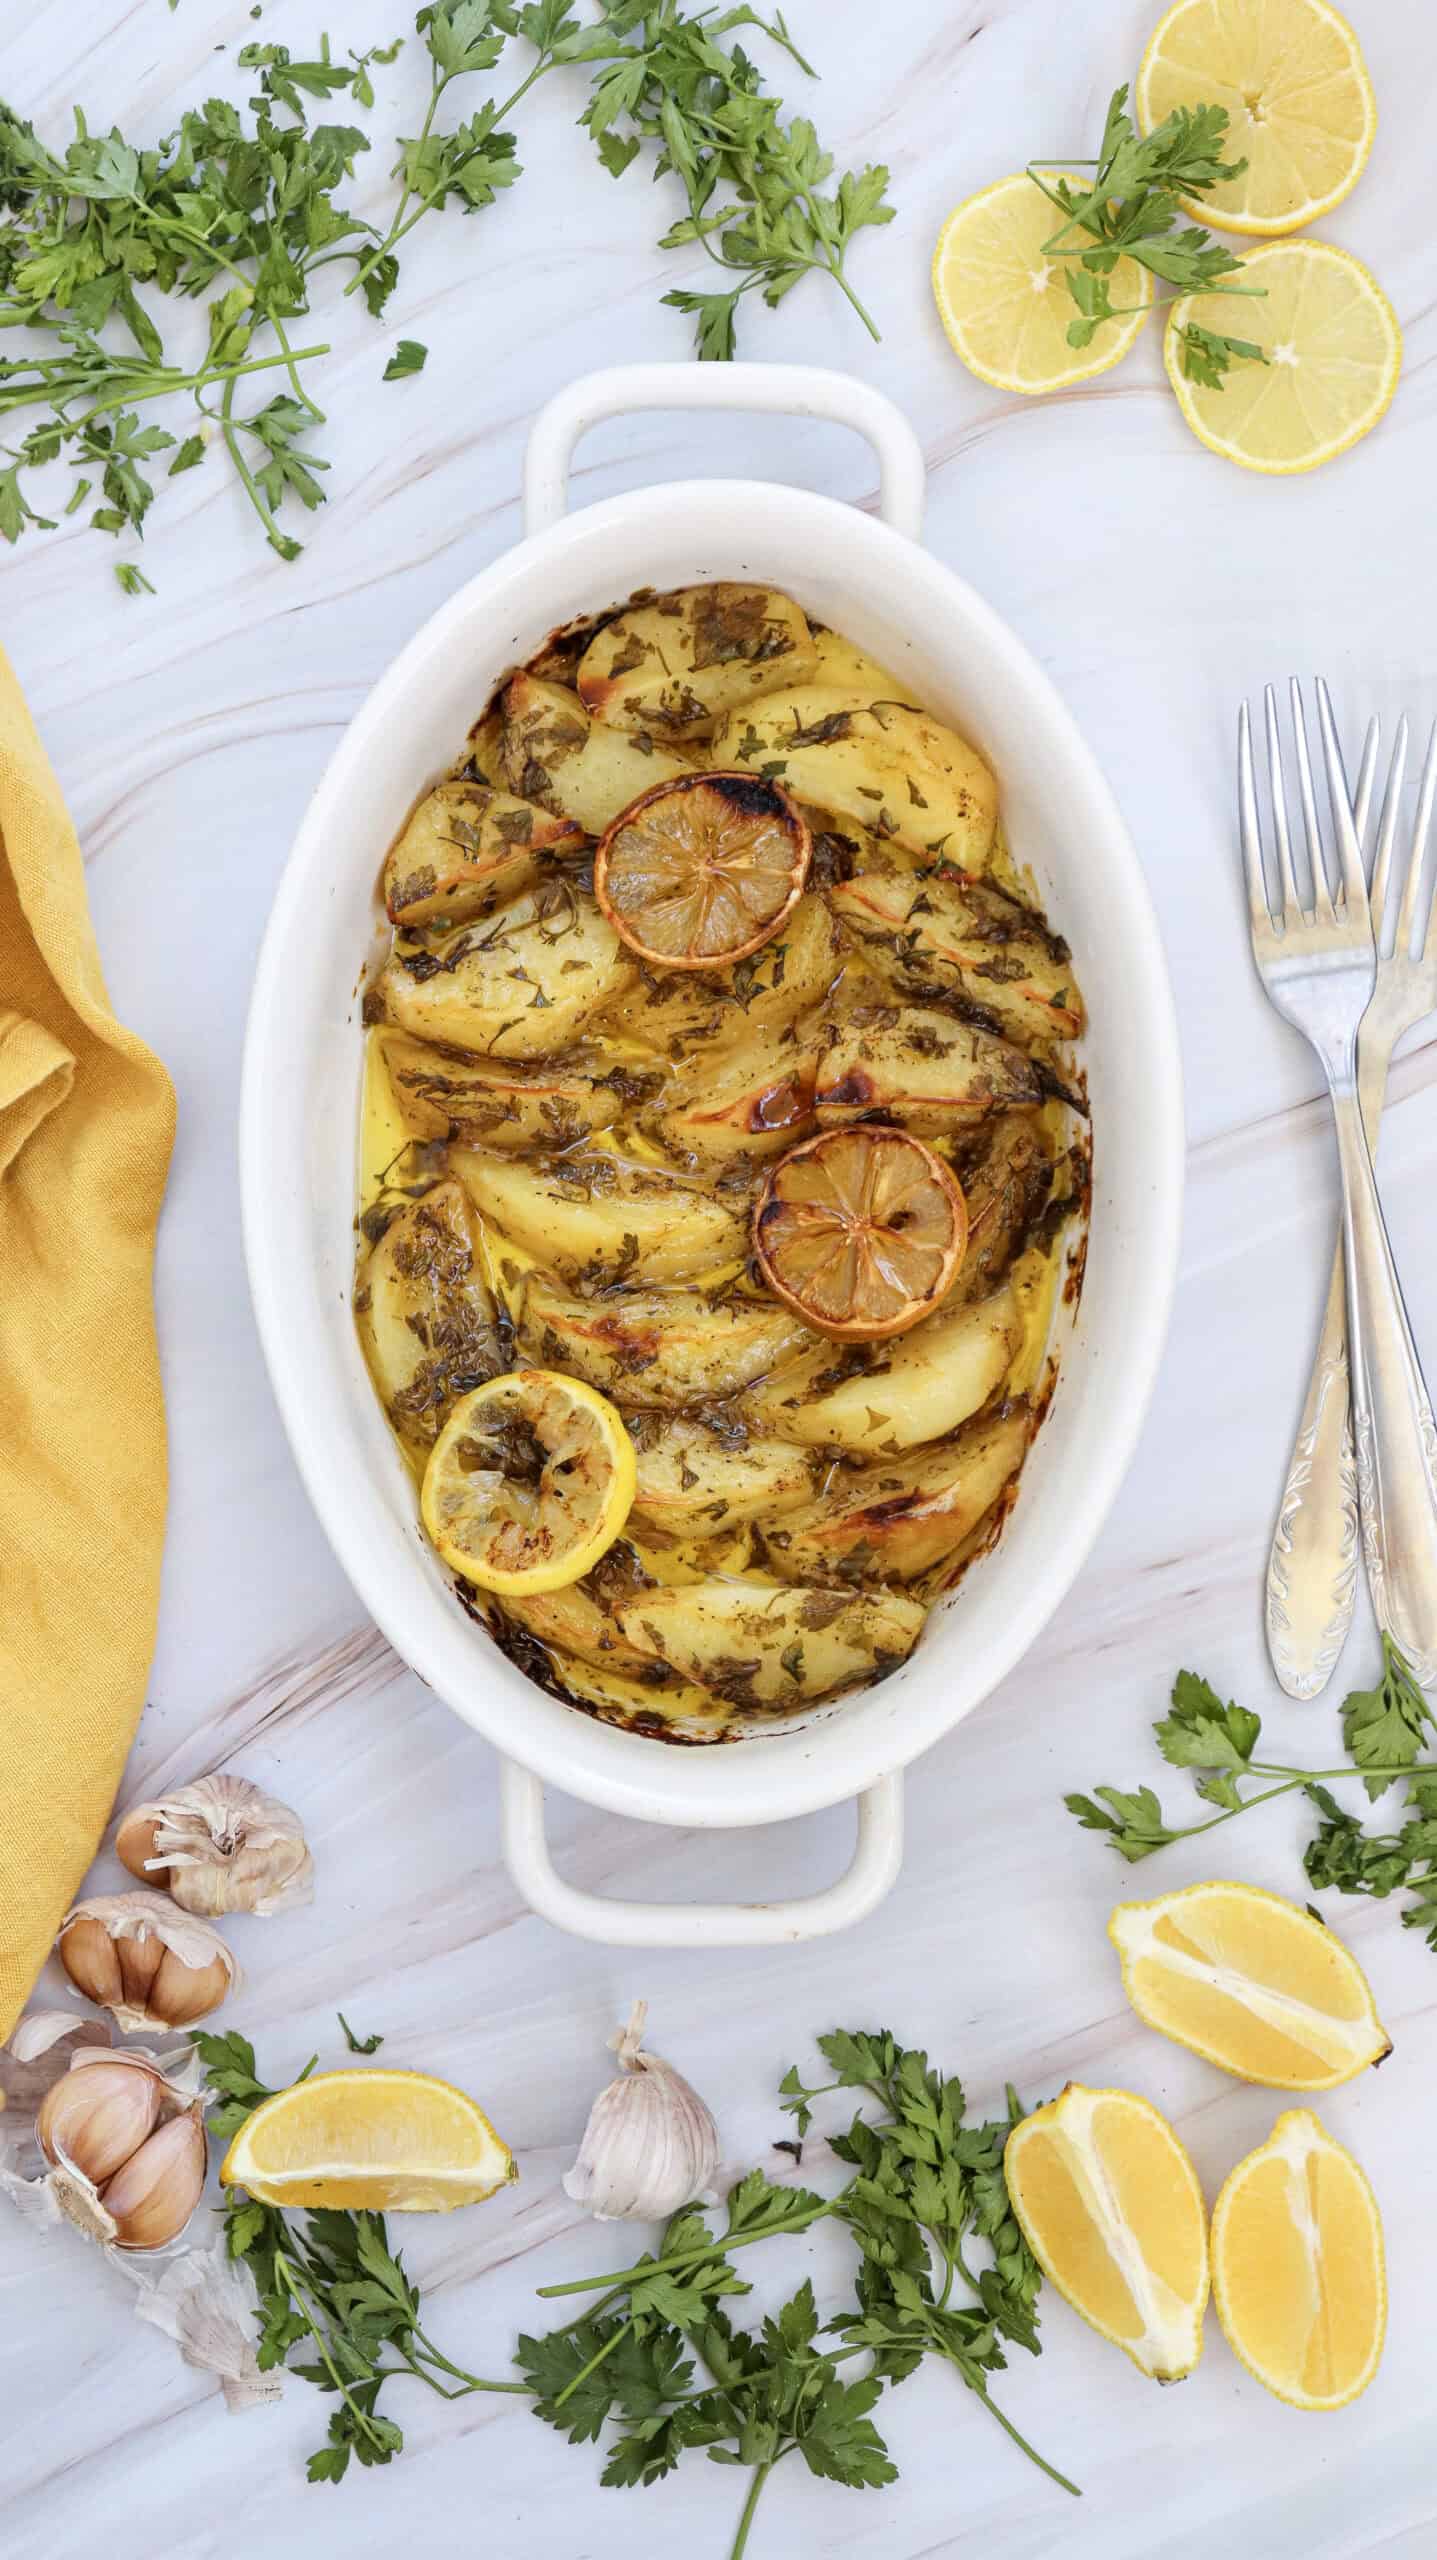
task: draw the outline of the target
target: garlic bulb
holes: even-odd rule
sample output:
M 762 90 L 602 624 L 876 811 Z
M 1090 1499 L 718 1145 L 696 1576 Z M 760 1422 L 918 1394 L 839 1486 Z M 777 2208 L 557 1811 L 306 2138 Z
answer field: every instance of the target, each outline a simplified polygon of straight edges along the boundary
M 185 2027 L 211 2014 L 239 1979 L 237 1964 L 219 1933 L 201 1919 L 181 1914 L 159 1893 L 138 1891 L 91 1898 L 75 1906 L 61 1924 L 56 1952 L 71 1982 L 88 1998 L 111 2011 L 118 2025 L 125 2030 Z
M 287 1806 L 242 1777 L 215 1773 L 134 1808 L 121 1819 L 113 1845 L 129 1872 L 164 1889 L 183 1910 L 206 1918 L 237 1910 L 265 1917 L 310 1902 L 313 1892 L 313 1863 L 298 1816 Z
M 640 2050 L 648 2004 L 637 2001 L 626 2026 L 609 2039 L 623 2070 L 595 2099 L 575 2164 L 562 2181 L 565 2193 L 600 2219 L 662 2220 L 707 2194 L 719 2157 L 718 2131 L 711 2113 L 686 2080 L 660 2057 Z
M 161 2249 L 181 2234 L 202 2198 L 208 2160 L 202 2108 L 167 2078 L 153 2060 L 136 2052 L 87 2049 L 75 2054 L 69 2071 L 47 2091 L 36 2117 L 35 2134 L 49 2168 L 43 2184 L 60 2212 L 86 2234 L 123 2250 Z

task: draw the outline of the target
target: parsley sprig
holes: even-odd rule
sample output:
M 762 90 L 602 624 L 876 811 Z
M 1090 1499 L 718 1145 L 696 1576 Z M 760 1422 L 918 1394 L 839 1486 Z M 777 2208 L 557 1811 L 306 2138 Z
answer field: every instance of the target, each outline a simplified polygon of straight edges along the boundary
M 604 2442 L 606 2486 L 652 2485 L 692 2450 L 750 2473 L 728 2560 L 743 2560 L 763 2486 L 777 2464 L 795 2453 L 813 2476 L 853 2488 L 882 2488 L 898 2475 L 872 2416 L 884 2393 L 932 2357 L 949 2366 L 1023 2452 L 1063 2489 L 1079 2494 L 1025 2439 L 989 2391 L 1012 2346 L 1037 2354 L 1039 2271 L 1011 2215 L 1002 2168 L 1005 2140 L 1024 2111 L 1010 2089 L 1006 2114 L 994 2123 L 968 2122 L 963 2087 L 886 2031 L 840 2031 L 818 2040 L 832 2078 L 811 2088 L 790 2068 L 781 2084 L 781 2104 L 807 2134 L 817 2102 L 835 2092 L 855 2092 L 859 2109 L 829 2147 L 854 2173 L 837 2195 L 777 2183 L 755 2168 L 730 2193 L 720 2227 L 695 2207 L 671 2219 L 658 2250 L 619 2270 L 540 2288 L 542 2300 L 595 2296 L 559 2327 L 518 2340 L 516 2381 L 468 2375 L 437 2348 L 423 2325 L 421 2299 L 376 2214 L 285 2213 L 230 2190 L 226 2206 L 229 2250 L 250 2265 L 258 2287 L 261 2366 L 284 2365 L 337 2400 L 325 2444 L 309 2459 L 310 2480 L 337 2483 L 351 2466 L 388 2463 L 403 2447 L 401 2428 L 377 2402 L 388 2383 L 408 2376 L 452 2399 L 487 2390 L 517 2395 L 571 2443 Z M 844 2229 L 856 2250 L 851 2299 L 825 2320 L 808 2277 L 781 2307 L 745 2329 L 726 2306 L 752 2291 L 738 2252 L 802 2234 L 822 2220 Z M 226 2138 L 269 2093 L 244 2037 L 195 2036 L 221 2104 L 209 2121 Z
M 1101 1833 L 1124 1860 L 1135 1865 L 1178 1839 L 1194 1837 L 1283 1796 L 1301 1791 L 1323 1818 L 1304 1849 L 1304 1869 L 1312 1887 L 1383 1898 L 1404 1889 L 1413 1896 L 1401 1915 L 1405 1926 L 1422 1929 L 1428 1945 L 1437 1953 L 1437 1761 L 1418 1757 L 1436 1717 L 1399 1648 L 1383 1633 L 1381 1674 L 1374 1688 L 1350 1692 L 1340 1712 L 1347 1763 L 1328 1768 L 1303 1767 L 1258 1757 L 1263 1722 L 1257 1713 L 1222 1699 L 1203 1677 L 1183 1670 L 1174 1681 L 1170 1713 L 1152 1726 L 1159 1749 L 1169 1764 L 1188 1771 L 1199 1797 L 1218 1810 L 1194 1823 L 1169 1825 L 1158 1796 L 1146 1785 L 1130 1791 L 1106 1784 L 1064 1800 L 1082 1826 Z M 1329 1782 L 1360 1777 L 1370 1801 L 1405 1780 L 1408 1818 L 1394 1833 L 1372 1834 L 1331 1795 Z
M 1246 161 L 1226 162 L 1220 156 L 1229 121 L 1226 109 L 1212 104 L 1175 108 L 1148 136 L 1139 135 L 1128 114 L 1126 84 L 1112 94 L 1097 162 L 1087 186 L 1030 163 L 1027 174 L 1065 218 L 1043 246 L 1043 256 L 1064 262 L 1065 282 L 1078 311 L 1066 334 L 1070 345 L 1085 348 L 1101 326 L 1135 307 L 1112 304 L 1110 278 L 1124 256 L 1173 289 L 1169 300 L 1194 292 L 1262 297 L 1263 288 L 1232 282 L 1243 262 L 1203 228 L 1184 221 L 1184 204 L 1216 183 L 1240 175 Z M 1179 332 L 1183 369 L 1189 377 L 1219 388 L 1233 360 L 1269 361 L 1260 345 L 1190 323 Z
M 809 73 L 779 14 L 767 21 L 746 5 L 716 15 L 668 0 L 601 0 L 597 19 L 583 20 L 566 0 L 429 0 L 415 20 L 431 75 L 420 131 L 398 141 L 393 209 L 377 224 L 342 199 L 371 140 L 362 126 L 323 115 L 338 99 L 365 113 L 375 106 L 374 66 L 393 63 L 402 39 L 338 61 L 325 37 L 311 59 L 269 42 L 244 45 L 237 61 L 256 81 L 246 108 L 212 97 L 152 146 L 92 131 L 77 108 L 73 140 L 53 150 L 17 111 L 0 104 L 0 330 L 26 333 L 22 352 L 0 357 L 0 437 L 11 423 L 18 441 L 0 444 L 0 537 L 57 523 L 33 499 L 28 474 L 63 458 L 73 470 L 68 515 L 101 488 L 88 522 L 100 532 L 142 534 L 156 491 L 148 466 L 167 452 L 169 476 L 197 466 L 221 442 L 270 544 L 287 561 L 299 555 L 292 514 L 322 504 L 327 463 L 314 442 L 326 421 L 307 372 L 330 352 L 327 338 L 292 343 L 325 267 L 348 267 L 345 289 L 379 317 L 400 281 L 399 249 L 422 220 L 450 205 L 469 216 L 489 206 L 523 174 L 509 117 L 551 71 L 587 65 L 593 82 L 581 121 L 616 176 L 654 145 L 654 175 L 678 177 L 688 212 L 664 234 L 664 248 L 700 246 L 733 279 L 721 293 L 672 292 L 664 299 L 695 315 L 700 356 L 732 356 L 738 305 L 754 290 L 773 307 L 809 272 L 829 276 L 877 335 L 845 275 L 846 253 L 859 230 L 891 220 L 884 168 L 833 175 L 810 122 L 786 118 L 753 60 L 722 38 L 752 27 Z M 205 302 L 207 347 L 196 363 L 171 361 L 161 332 L 167 296 Z M 518 44 L 509 92 L 460 115 L 462 85 L 494 72 Z M 143 408 L 188 397 L 206 423 L 182 439 Z M 382 374 L 388 382 L 418 373 L 426 350 L 404 338 Z M 277 369 L 286 378 L 279 397 L 248 407 L 248 379 Z

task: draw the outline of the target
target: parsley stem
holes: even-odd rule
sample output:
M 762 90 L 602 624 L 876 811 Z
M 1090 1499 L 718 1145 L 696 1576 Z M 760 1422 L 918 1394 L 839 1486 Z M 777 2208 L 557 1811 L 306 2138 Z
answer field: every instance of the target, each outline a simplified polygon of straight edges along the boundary
M 771 2461 L 755 2466 L 753 2476 L 740 2518 L 736 2537 L 731 2549 L 730 2560 L 743 2560 L 759 2498 L 773 2467 Z
M 298 546 L 281 531 L 265 497 L 243 455 L 233 414 L 235 381 L 232 376 L 226 383 L 221 408 L 221 421 L 224 440 L 235 468 L 265 529 L 271 545 L 283 557 L 292 558 Z
M 356 292 L 368 275 L 418 223 L 451 183 L 451 173 L 446 170 L 434 185 L 420 195 L 411 214 L 407 211 L 415 192 L 407 183 L 387 232 L 357 268 L 344 289 L 346 297 Z M 555 66 L 551 52 L 542 52 L 524 79 L 505 102 L 493 111 L 489 131 L 494 131 L 545 73 Z M 421 130 L 419 149 L 428 140 L 436 111 L 451 74 L 436 85 Z
M 556 2411 L 563 2406 L 584 2381 L 605 2361 L 608 2356 L 634 2329 L 635 2321 L 633 2315 L 617 2328 L 589 2360 L 570 2380 L 556 2398 L 553 2405 Z
M 1009 2437 L 1042 2472 L 1070 2495 L 1078 2498 L 1083 2494 L 1080 2488 L 1045 2459 L 1023 2435 L 981 2385 L 970 2381 L 965 2372 L 962 2377 Z
M 550 2298 L 626 2285 L 636 2279 L 688 2266 L 754 2242 L 807 2229 L 814 2221 L 834 2212 L 840 2199 L 823 2201 L 816 2208 L 790 2220 L 765 2224 L 763 2228 L 731 2234 L 623 2269 L 537 2288 L 539 2298 Z
M 1437 1774 L 1437 1762 L 1428 1761 L 1366 1767 L 1349 1763 L 1336 1768 L 1295 1769 L 1285 1764 L 1249 1764 L 1245 1774 L 1278 1778 L 1280 1782 L 1242 1800 L 1239 1804 L 1222 1810 L 1203 1821 L 1169 1833 L 1169 1840 L 1197 1836 L 1269 1801 L 1313 1783 L 1354 1778 L 1400 1779 L 1416 1775 Z
M 438 2350 L 424 2332 L 416 2326 L 412 2333 L 413 2351 L 455 2378 L 463 2387 L 462 2392 L 444 2395 L 454 2397 L 477 2391 L 532 2396 L 526 2384 L 478 2378 L 460 2368 Z M 441 2388 L 425 2373 L 422 2377 L 435 2389 Z
M 383 2459 L 388 2459 L 388 2448 L 383 2437 L 349 2391 L 333 2359 L 326 2332 L 319 2326 L 311 2308 L 312 2296 L 293 2259 L 280 2249 L 276 2249 L 273 2258 L 274 2273 L 297 2308 L 315 2340 L 322 2360 L 353 2419 L 359 2433 L 370 2441 Z

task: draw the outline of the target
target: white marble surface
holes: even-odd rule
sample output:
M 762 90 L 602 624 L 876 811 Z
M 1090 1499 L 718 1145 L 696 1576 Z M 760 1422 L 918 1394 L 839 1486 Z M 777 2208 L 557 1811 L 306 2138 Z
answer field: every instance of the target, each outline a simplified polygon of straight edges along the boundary
M 851 366 L 908 408 L 931 462 L 930 541 L 1010 618 L 1083 720 L 1124 804 L 1160 905 L 1185 1040 L 1191 1147 L 1186 1250 L 1169 1351 L 1138 1460 L 1078 1589 L 1020 1672 L 916 1773 L 904 1880 L 861 1936 L 789 1952 L 633 1959 L 558 1937 L 520 1908 L 497 1857 L 494 1758 L 408 1675 L 364 1621 L 309 1515 L 266 1388 L 241 1271 L 232 1127 L 253 952 L 296 819 L 342 727 L 393 651 L 458 582 L 512 541 L 525 424 L 551 389 L 597 362 L 686 353 L 686 324 L 657 298 L 685 269 L 652 249 L 661 205 L 637 179 L 614 188 L 572 126 L 579 81 L 555 80 L 523 119 L 524 183 L 489 213 L 418 233 L 388 325 L 327 309 L 330 500 L 293 569 L 265 552 L 219 462 L 162 490 L 144 557 L 157 599 L 124 601 L 101 542 L 71 525 L 4 558 L 3 628 L 79 822 L 114 997 L 175 1073 L 182 1119 L 158 1270 L 175 1482 L 159 1649 L 128 1791 L 224 1762 L 272 1785 L 305 1811 L 321 1872 L 312 1914 L 234 1929 L 251 1979 L 230 2012 L 277 2075 L 335 2039 L 334 2009 L 386 2031 L 385 2060 L 437 2069 L 480 2092 L 523 2163 L 513 2194 L 411 2240 L 444 2342 L 479 2369 L 498 2370 L 538 2283 L 622 2255 L 559 2191 L 617 2012 L 646 1992 L 658 2042 L 714 2100 L 734 2160 L 771 2157 L 776 2076 L 829 2023 L 887 2021 L 961 2070 L 985 2103 L 1009 2076 L 1034 2097 L 1072 2076 L 1129 2083 L 1175 2114 L 1210 2191 L 1278 2108 L 1136 2027 L 1102 1931 L 1124 1872 L 1062 1812 L 1064 1787 L 1157 1775 L 1144 1731 L 1180 1661 L 1271 1709 L 1259 1631 L 1260 1567 L 1326 1274 L 1334 1173 L 1308 1054 L 1264 1007 L 1245 956 L 1228 814 L 1234 697 L 1288 667 L 1327 669 L 1346 719 L 1434 707 L 1434 266 L 1418 176 L 1430 159 L 1437 25 L 1423 0 L 1353 0 L 1383 115 L 1374 163 L 1326 232 L 1373 263 L 1407 327 L 1406 377 L 1381 432 L 1333 469 L 1286 486 L 1235 474 L 1190 441 L 1148 342 L 1118 375 L 1043 408 L 986 391 L 950 357 L 927 293 L 931 237 L 953 200 L 1035 152 L 1080 146 L 1140 51 L 1153 0 L 792 0 L 791 21 L 826 73 L 814 108 L 836 151 L 890 159 L 900 219 L 854 258 L 885 338 L 873 348 L 838 298 L 813 285 L 749 326 L 745 352 Z M 921 2377 L 882 2413 L 904 2478 L 880 2499 L 777 2474 L 752 2553 L 992 2560 L 1195 2560 L 1220 2542 L 1246 2560 L 1414 2559 L 1434 2546 L 1429 2314 L 1437 2279 L 1430 2174 L 1437 1965 L 1387 1907 L 1340 1906 L 1398 2042 L 1391 2065 L 1324 2104 L 1374 2176 L 1393 2241 L 1391 2337 L 1380 2381 L 1355 2409 L 1316 2421 L 1266 2399 L 1211 2332 L 1205 2365 L 1181 2392 L 1158 2393 L 1053 2304 L 1042 2362 L 1008 2377 L 1011 2409 L 1087 2494 L 1073 2507 L 1026 2466 L 956 2386 Z M 408 2401 L 405 2461 L 331 2491 L 302 2480 L 322 2406 L 298 2384 L 278 2411 L 234 2421 L 80 2246 L 39 2240 L 9 2218 L 0 2234 L 0 2505 L 9 2560 L 228 2560 L 242 2552 L 589 2560 L 683 2548 L 724 2560 L 736 2484 L 700 2459 L 653 2493 L 599 2493 L 593 2449 L 568 2449 L 513 2403 Z M 73 100 L 142 132 L 234 76 L 233 47 L 258 32 L 300 45 L 326 22 L 319 0 L 286 0 L 254 27 L 240 0 L 92 0 L 4 15 L 0 91 L 57 134 Z M 847 1851 L 844 1813 L 753 1836 L 657 1835 L 560 1803 L 551 1814 L 570 1871 L 590 1886 L 705 1895 L 818 1883 Z M 580 497 L 724 464 L 872 501 L 868 457 L 838 431 L 650 419 L 603 431 L 581 457 Z M 1419 1334 L 1436 1362 L 1437 1049 L 1416 1042 L 1397 1069 L 1383 1177 Z M 1298 1891 L 1300 1818 L 1286 1807 L 1144 1871 L 1152 1890 L 1221 1869 Z M 1318 1758 L 1335 1737 L 1333 1702 L 1277 1713 L 1274 1734 Z M 329 11 L 343 43 L 375 42 L 404 21 L 390 0 Z M 401 329 L 431 343 L 422 380 L 381 388 L 383 356 Z M 385 80 L 386 111 L 421 85 L 413 46 Z

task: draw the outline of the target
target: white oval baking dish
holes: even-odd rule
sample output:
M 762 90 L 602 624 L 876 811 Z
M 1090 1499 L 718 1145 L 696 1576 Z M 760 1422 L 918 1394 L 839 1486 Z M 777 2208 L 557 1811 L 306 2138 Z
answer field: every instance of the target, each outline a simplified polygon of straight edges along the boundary
M 580 380 L 539 415 L 527 450 L 525 540 L 463 587 L 404 647 L 350 725 L 314 795 L 280 882 L 256 974 L 244 1058 L 240 1146 L 246 1252 L 257 1320 L 282 1419 L 319 1519 L 364 1605 L 408 1664 L 502 1753 L 504 1842 L 513 1877 L 533 1906 L 560 1926 L 617 1944 L 734 1944 L 810 1936 L 860 1919 L 890 1888 L 902 1858 L 901 1770 L 980 1703 L 1032 1643 L 1080 1570 L 1132 1455 L 1164 1340 L 1178 1245 L 1184 1143 L 1177 1024 L 1143 872 L 1093 756 L 1044 674 L 989 607 L 919 546 L 924 468 L 912 429 L 884 397 L 841 375 L 801 367 L 627 367 Z M 1092 1022 L 1084 1050 L 1095 1136 L 1091 1233 L 1081 1302 L 1067 1329 L 1058 1388 L 1000 1544 L 934 1614 L 910 1662 L 880 1686 L 774 1732 L 710 1748 L 681 1748 L 608 1726 L 536 1689 L 463 1613 L 417 1527 L 414 1497 L 366 1375 L 351 1321 L 354 1138 L 361 1059 L 357 977 L 374 932 L 381 856 L 415 800 L 446 768 L 496 680 L 558 625 L 646 586 L 669 588 L 711 578 L 761 579 L 786 590 L 890 667 L 983 749 L 999 773 L 1009 837 L 1072 951 Z M 857 1796 L 860 1826 L 853 1865 L 825 1892 L 785 1903 L 661 1906 L 596 1897 L 566 1884 L 548 1858 L 542 1783 L 640 1820 L 709 1828 L 774 1822 Z M 567 514 L 572 448 L 592 423 L 633 409 L 772 411 L 841 421 L 867 436 L 880 458 L 879 516 L 781 485 L 735 479 L 651 487 Z

